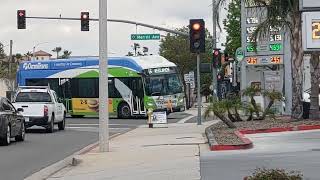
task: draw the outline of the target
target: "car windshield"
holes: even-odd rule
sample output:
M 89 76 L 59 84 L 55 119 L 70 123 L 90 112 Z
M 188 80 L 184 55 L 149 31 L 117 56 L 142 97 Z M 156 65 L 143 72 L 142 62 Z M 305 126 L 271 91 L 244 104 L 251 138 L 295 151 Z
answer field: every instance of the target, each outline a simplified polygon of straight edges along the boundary
M 19 94 L 18 92 L 17 98 L 16 96 L 15 102 L 51 102 L 51 98 L 49 94 L 45 92 L 20 92 Z
M 164 74 L 166 75 L 151 76 L 147 77 L 146 80 L 146 94 L 149 96 L 157 96 L 170 95 L 180 93 L 182 92 L 182 84 L 178 75 L 179 74 Z

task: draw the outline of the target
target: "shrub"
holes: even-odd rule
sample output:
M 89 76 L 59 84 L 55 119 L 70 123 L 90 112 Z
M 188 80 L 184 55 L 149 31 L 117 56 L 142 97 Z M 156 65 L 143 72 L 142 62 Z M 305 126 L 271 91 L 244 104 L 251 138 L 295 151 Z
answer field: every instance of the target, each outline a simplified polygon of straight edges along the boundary
M 302 180 L 303 175 L 301 173 L 294 171 L 286 172 L 285 170 L 281 169 L 269 169 L 261 168 L 263 169 L 257 168 L 259 169 L 256 169 L 252 176 L 246 177 L 245 180 Z

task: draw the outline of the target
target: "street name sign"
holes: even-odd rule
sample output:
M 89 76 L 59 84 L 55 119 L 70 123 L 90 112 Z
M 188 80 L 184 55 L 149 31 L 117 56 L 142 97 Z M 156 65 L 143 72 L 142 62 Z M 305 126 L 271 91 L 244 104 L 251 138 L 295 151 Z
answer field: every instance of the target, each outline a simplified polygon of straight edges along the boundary
M 160 34 L 131 34 L 131 40 L 160 40 Z

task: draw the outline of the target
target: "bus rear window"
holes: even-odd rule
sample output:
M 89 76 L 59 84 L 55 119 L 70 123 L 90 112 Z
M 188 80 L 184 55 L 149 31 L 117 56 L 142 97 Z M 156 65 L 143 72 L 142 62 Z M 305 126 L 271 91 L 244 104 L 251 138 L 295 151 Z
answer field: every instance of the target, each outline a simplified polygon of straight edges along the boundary
M 18 92 L 17 98 L 16 96 L 15 102 L 51 102 L 51 98 L 49 94 L 44 92 L 20 92 L 19 94 Z

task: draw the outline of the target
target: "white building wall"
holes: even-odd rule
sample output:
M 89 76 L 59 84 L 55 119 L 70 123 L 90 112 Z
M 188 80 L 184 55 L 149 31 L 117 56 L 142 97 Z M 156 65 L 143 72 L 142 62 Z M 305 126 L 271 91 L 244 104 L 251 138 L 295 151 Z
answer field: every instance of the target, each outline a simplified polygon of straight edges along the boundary
M 50 60 L 50 56 L 36 56 L 36 60 Z

